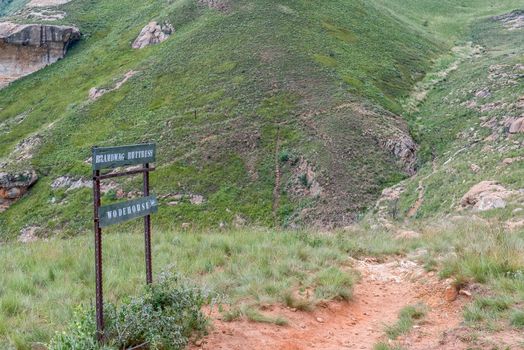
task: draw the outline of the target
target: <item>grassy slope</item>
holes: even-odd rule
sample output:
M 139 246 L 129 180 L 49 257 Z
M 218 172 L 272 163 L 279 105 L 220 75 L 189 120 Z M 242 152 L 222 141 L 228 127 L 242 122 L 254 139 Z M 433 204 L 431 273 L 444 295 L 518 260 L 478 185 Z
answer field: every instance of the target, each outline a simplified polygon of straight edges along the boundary
M 176 1 L 169 5 L 152 0 L 129 6 L 127 1 L 111 2 L 77 0 L 64 7 L 70 15 L 64 23 L 74 23 L 82 29 L 85 39 L 73 49 L 65 60 L 17 82 L 0 93 L 0 122 L 26 112 L 28 118 L 1 136 L 0 155 L 7 156 L 18 142 L 34 133 L 44 136 L 44 143 L 31 162 L 42 178 L 28 196 L 0 216 L 0 234 L 4 237 L 14 236 L 26 225 L 42 226 L 48 232 L 75 234 L 89 228 L 89 189 L 72 192 L 52 191 L 49 185 L 58 176 L 87 177 L 90 171 L 86 162 L 91 146 L 154 141 L 160 144 L 159 169 L 152 178 L 156 193 L 187 192 L 204 194 L 207 200 L 202 207 L 184 203 L 175 207 L 163 207 L 157 221 L 166 228 L 186 221 L 202 227 L 231 222 L 238 213 L 251 222 L 265 225 L 291 223 L 313 206 L 309 221 L 347 222 L 371 203 L 382 188 L 399 180 L 404 176 L 391 156 L 377 145 L 377 134 L 391 121 L 362 114 L 361 109 L 346 106 L 363 103 L 372 108 L 373 104 L 397 113 L 402 112 L 401 104 L 416 81 L 428 70 L 431 60 L 462 36 L 475 16 L 512 9 L 518 2 L 509 0 L 494 5 L 487 1 L 466 1 L 458 7 L 450 2 L 436 6 L 432 1 L 333 1 L 317 4 L 299 0 L 269 4 L 265 1 L 235 1 L 232 11 L 225 13 L 199 8 L 191 0 Z M 174 37 L 161 45 L 139 51 L 130 50 L 130 43 L 143 25 L 151 19 L 168 20 L 178 29 Z M 306 186 L 292 160 L 306 158 L 314 167 L 325 194 L 323 198 L 292 195 L 289 190 Z M 87 91 L 94 86 L 109 86 L 131 68 L 141 72 L 117 91 L 109 93 L 96 102 L 87 102 Z M 275 177 L 275 156 L 277 152 L 291 155 L 291 161 L 280 165 L 283 174 L 278 208 L 273 212 Z M 138 181 L 121 183 L 125 190 L 136 188 Z M 60 204 L 50 204 L 54 197 Z
M 403 177 L 402 172 L 388 153 L 376 145 L 374 133 L 383 120 L 364 120 L 361 113 L 349 108 L 333 109 L 349 102 L 366 102 L 400 112 L 400 101 L 429 67 L 430 61 L 442 48 L 415 26 L 385 14 L 371 2 L 333 0 L 322 4 L 299 0 L 276 3 L 264 1 L 235 1 L 232 11 L 225 13 L 197 8 L 193 1 L 176 1 L 169 5 L 153 0 L 137 3 L 128 1 L 113 2 L 78 0 L 63 7 L 70 15 L 66 21 L 78 25 L 84 33 L 84 40 L 73 48 L 66 59 L 14 84 L 0 93 L 0 122 L 27 112 L 27 118 L 1 137 L 0 155 L 7 156 L 18 142 L 36 132 L 44 136 L 44 143 L 32 161 L 42 178 L 27 197 L 0 216 L 2 236 L 13 235 L 26 225 L 44 226 L 47 230 L 75 233 L 89 227 L 89 190 L 66 193 L 51 191 L 49 184 L 60 175 L 88 176 L 90 170 L 85 161 L 93 144 L 105 145 L 152 140 L 160 144 L 159 169 L 153 177 L 154 188 L 159 193 L 182 191 L 204 194 L 208 200 L 204 206 L 181 205 L 162 209 L 158 220 L 167 225 L 188 221 L 203 226 L 215 225 L 222 221 L 229 223 L 239 212 L 251 222 L 263 224 L 286 223 L 304 208 L 324 204 L 317 198 L 288 196 L 287 184 L 298 182 L 295 166 L 282 163 L 283 179 L 280 205 L 273 219 L 272 212 L 276 144 L 294 157 L 303 156 L 314 166 L 332 204 L 326 212 L 344 222 L 371 203 L 381 188 Z M 152 19 L 169 20 L 177 29 L 176 35 L 161 45 L 138 51 L 130 50 L 130 44 L 143 25 Z M 96 102 L 87 102 L 87 91 L 94 86 L 109 86 L 131 68 L 141 72 L 119 90 L 106 95 Z M 53 197 L 62 201 L 62 205 L 49 205 Z M 125 189 L 132 189 L 135 183 L 122 184 Z
M 480 18 L 497 14 L 501 14 L 521 7 L 522 3 L 518 1 L 464 0 L 460 1 L 452 0 L 444 0 L 440 1 L 428 0 L 377 0 L 377 3 L 381 4 L 386 11 L 389 10 L 398 16 L 414 25 L 425 27 L 429 33 L 450 44 L 463 41 L 470 35 L 471 25 Z
M 2 16 L 13 13 L 14 12 L 23 7 L 27 1 L 28 0 L 0 0 L 0 16 Z
M 475 23 L 470 36 L 471 45 L 483 47 L 482 51 L 467 55 L 445 79 L 434 85 L 426 100 L 414 111 L 407 116 L 417 140 L 421 144 L 420 155 L 422 167 L 417 175 L 405 182 L 407 190 L 400 202 L 401 212 L 406 212 L 417 197 L 419 184 L 421 180 L 425 189 L 425 196 L 423 204 L 418 212 L 416 217 L 428 217 L 438 214 L 454 212 L 457 208 L 461 198 L 474 184 L 484 180 L 497 180 L 510 190 L 517 190 L 524 187 L 524 168 L 521 161 L 508 165 L 502 164 L 503 159 L 521 156 L 524 145 L 524 138 L 521 134 L 509 136 L 496 130 L 497 139 L 493 141 L 487 139 L 494 131 L 481 123 L 493 119 L 499 122 L 508 116 L 519 117 L 523 110 L 516 105 L 524 90 L 524 82 L 518 66 L 524 64 L 524 42 L 521 30 L 509 31 L 502 27 L 501 23 L 486 19 Z M 484 215 L 489 217 L 496 216 L 502 218 L 523 216 L 512 211 L 521 204 L 511 201 L 507 208 L 488 212 Z M 491 91 L 491 96 L 484 98 L 475 97 L 475 93 L 486 88 Z M 500 107 L 492 110 L 480 110 L 491 103 L 499 103 Z M 471 170 L 471 164 L 479 165 L 480 169 L 477 173 Z M 456 61 L 457 57 L 446 58 L 448 64 Z M 473 101 L 478 105 L 472 108 L 467 105 Z

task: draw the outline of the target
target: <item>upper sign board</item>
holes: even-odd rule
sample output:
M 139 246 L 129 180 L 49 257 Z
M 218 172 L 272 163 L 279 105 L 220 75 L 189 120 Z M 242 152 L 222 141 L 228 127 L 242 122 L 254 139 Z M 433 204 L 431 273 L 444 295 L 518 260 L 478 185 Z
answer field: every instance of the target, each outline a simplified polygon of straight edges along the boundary
M 132 145 L 113 147 L 94 147 L 92 150 L 92 162 L 93 170 L 115 168 L 121 166 L 143 164 L 155 162 L 156 152 L 156 144 L 138 144 L 136 145 Z

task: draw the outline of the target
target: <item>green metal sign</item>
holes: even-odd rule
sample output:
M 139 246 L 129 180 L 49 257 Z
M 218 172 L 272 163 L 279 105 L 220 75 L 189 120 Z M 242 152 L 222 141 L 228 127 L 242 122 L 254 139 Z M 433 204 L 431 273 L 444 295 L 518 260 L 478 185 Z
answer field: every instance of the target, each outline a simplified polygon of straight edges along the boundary
M 102 169 L 115 168 L 120 166 L 142 164 L 151 163 L 155 161 L 156 153 L 156 144 L 138 144 L 136 145 L 132 145 L 113 147 L 94 147 L 92 151 L 92 164 L 93 170 L 98 170 Z
M 143 197 L 133 200 L 100 207 L 99 211 L 100 227 L 104 227 L 124 222 L 132 219 L 149 215 L 158 211 L 158 203 L 155 196 L 149 196 L 147 197 Z

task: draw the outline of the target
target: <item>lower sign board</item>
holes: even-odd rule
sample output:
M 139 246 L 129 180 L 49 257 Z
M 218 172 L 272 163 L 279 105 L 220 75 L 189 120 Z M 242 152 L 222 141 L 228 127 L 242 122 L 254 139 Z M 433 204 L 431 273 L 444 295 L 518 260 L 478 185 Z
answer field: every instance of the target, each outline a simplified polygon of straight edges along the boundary
M 104 227 L 124 222 L 132 219 L 149 215 L 158 211 L 158 203 L 155 196 L 149 196 L 147 197 L 143 197 L 133 200 L 100 207 L 99 211 L 100 227 Z

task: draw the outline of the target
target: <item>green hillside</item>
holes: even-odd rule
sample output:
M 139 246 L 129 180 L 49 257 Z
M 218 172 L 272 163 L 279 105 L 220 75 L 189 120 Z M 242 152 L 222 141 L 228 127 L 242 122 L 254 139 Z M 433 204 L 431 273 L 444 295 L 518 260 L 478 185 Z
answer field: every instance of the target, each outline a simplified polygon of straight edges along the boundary
M 459 207 L 462 196 L 473 186 L 482 181 L 495 181 L 516 194 L 509 198 L 507 207 L 485 212 L 483 216 L 517 220 L 523 216 L 519 209 L 522 200 L 518 194 L 524 187 L 524 168 L 522 164 L 524 137 L 522 133 L 510 134 L 508 123 L 521 117 L 524 111 L 524 37 L 521 30 L 508 30 L 502 22 L 490 18 L 481 20 L 474 24 L 468 37 L 469 42 L 446 57 L 442 57 L 440 64 L 415 90 L 414 96 L 428 88 L 430 92 L 422 102 L 415 102 L 413 98 L 405 103 L 411 111 L 405 114 L 411 125 L 411 129 L 420 145 L 419 158 L 421 166 L 418 174 L 401 184 L 406 190 L 399 201 L 399 212 L 405 215 L 421 197 L 419 209 L 411 214 L 417 218 L 427 218 L 439 214 L 455 213 Z
M 22 7 L 26 2 L 25 0 L 0 0 L 0 16 L 3 16 L 14 12 Z
M 65 59 L 15 83 L 0 92 L 0 121 L 10 125 L 0 140 L 0 157 L 7 161 L 6 170 L 35 168 L 40 179 L 27 196 L 0 215 L 0 232 L 3 238 L 17 235 L 26 226 L 38 226 L 43 234 L 76 234 L 90 228 L 90 189 L 67 190 L 50 188 L 54 180 L 62 176 L 89 179 L 91 170 L 87 162 L 91 147 L 152 141 L 159 144 L 158 169 L 151 179 L 157 195 L 171 194 L 202 195 L 205 201 L 199 206 L 183 200 L 175 206 L 163 205 L 156 223 L 166 227 L 189 223 L 195 227 L 214 227 L 239 221 L 250 224 L 342 226 L 352 222 L 361 212 L 372 206 L 382 189 L 407 177 L 404 165 L 383 145 L 409 131 L 401 116 L 404 102 L 414 86 L 431 69 L 434 62 L 452 46 L 477 16 L 500 13 L 514 8 L 519 1 L 464 1 L 458 6 L 453 2 L 405 1 L 228 1 L 223 12 L 190 0 L 170 1 L 99 1 L 76 0 L 60 8 L 69 14 L 61 23 L 78 25 L 84 35 L 80 43 L 72 48 Z M 172 23 L 177 31 L 164 43 L 141 50 L 133 50 L 130 45 L 145 24 L 153 20 Z M 138 72 L 118 90 L 110 92 L 93 102 L 87 96 L 92 87 L 112 87 L 131 70 Z M 104 196 L 105 203 L 114 200 L 119 189 L 127 193 L 138 187 L 139 181 L 122 181 Z M 25 140 L 36 145 L 28 149 L 31 159 L 12 161 L 14 149 Z M 20 115 L 24 117 L 21 123 L 9 123 Z
M 399 98 L 406 95 L 415 81 L 421 78 L 441 47 L 418 30 L 384 14 L 373 3 L 334 1 L 326 5 L 299 1 L 285 4 L 261 2 L 232 2 L 227 12 L 204 8 L 191 1 L 178 1 L 168 5 L 159 1 L 146 1 L 138 6 L 125 1 L 111 2 L 75 1 L 63 8 L 70 14 L 67 21 L 80 27 L 85 37 L 63 61 L 14 84 L 0 94 L 1 121 L 28 112 L 24 121 L 3 136 L 0 151 L 6 157 L 21 139 L 38 132 L 44 140 L 31 161 L 42 177 L 30 194 L 2 216 L 3 229 L 12 235 L 28 224 L 44 226 L 49 230 L 76 232 L 89 227 L 89 189 L 62 194 L 51 190 L 50 185 L 58 176 L 88 177 L 91 171 L 86 163 L 91 146 L 154 141 L 159 144 L 159 168 L 153 177 L 153 185 L 158 194 L 177 192 L 203 194 L 207 203 L 198 207 L 187 203 L 163 208 L 159 219 L 166 224 L 189 222 L 204 226 L 230 223 L 238 213 L 251 223 L 269 224 L 293 222 L 303 209 L 313 208 L 308 221 L 347 222 L 372 202 L 381 188 L 404 177 L 400 167 L 388 151 L 376 145 L 386 111 L 365 119 L 361 110 L 383 108 L 400 112 Z M 163 44 L 140 51 L 131 50 L 130 44 L 144 25 L 153 19 L 173 23 L 176 34 Z M 140 72 L 120 89 L 92 103 L 87 98 L 90 87 L 111 86 L 130 69 Z M 321 199 L 302 194 L 310 184 L 296 168 L 302 161 L 313 167 L 326 195 Z M 282 167 L 281 190 L 274 196 L 276 166 Z M 51 198 L 57 198 L 63 205 L 49 205 Z M 122 183 L 123 189 L 130 189 L 138 183 Z

